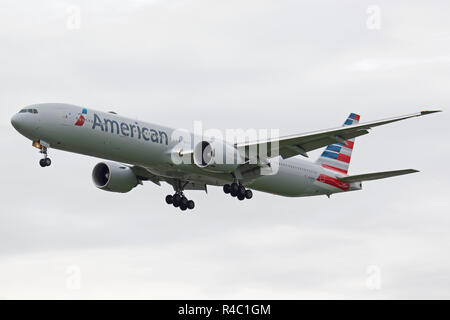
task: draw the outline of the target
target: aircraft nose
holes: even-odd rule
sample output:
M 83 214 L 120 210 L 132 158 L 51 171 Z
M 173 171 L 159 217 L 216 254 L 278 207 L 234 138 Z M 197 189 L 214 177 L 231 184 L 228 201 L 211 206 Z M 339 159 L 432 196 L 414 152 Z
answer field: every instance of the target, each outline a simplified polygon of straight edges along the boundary
M 20 115 L 16 114 L 11 118 L 11 124 L 12 124 L 14 128 L 18 129 L 20 126 L 20 121 L 19 116 Z
M 15 114 L 11 119 L 11 124 L 18 132 L 27 137 L 35 137 L 39 129 L 39 125 L 40 121 L 38 115 L 38 111 L 35 109 L 22 109 L 19 113 Z

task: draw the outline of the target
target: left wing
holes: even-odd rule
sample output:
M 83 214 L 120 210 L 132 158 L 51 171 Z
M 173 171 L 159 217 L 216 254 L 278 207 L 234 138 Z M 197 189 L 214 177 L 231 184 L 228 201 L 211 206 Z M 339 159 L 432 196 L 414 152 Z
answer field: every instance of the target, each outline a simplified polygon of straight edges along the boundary
M 417 113 L 375 121 L 341 127 L 303 134 L 287 136 L 276 139 L 272 139 L 264 141 L 258 141 L 246 143 L 239 143 L 234 146 L 249 158 L 251 147 L 260 146 L 267 148 L 268 156 L 271 157 L 279 154 L 284 159 L 299 155 L 308 157 L 307 152 L 324 147 L 337 142 L 344 143 L 346 140 L 367 134 L 371 128 L 415 117 L 418 117 L 441 111 L 422 111 Z

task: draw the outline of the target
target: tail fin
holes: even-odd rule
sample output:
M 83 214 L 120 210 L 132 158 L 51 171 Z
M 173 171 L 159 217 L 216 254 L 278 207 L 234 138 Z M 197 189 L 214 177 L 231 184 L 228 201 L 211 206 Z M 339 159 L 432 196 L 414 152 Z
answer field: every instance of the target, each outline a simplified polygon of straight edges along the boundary
M 350 139 L 345 141 L 345 143 L 335 143 L 328 146 L 326 148 L 320 157 L 315 161 L 323 167 L 340 173 L 347 174 L 348 172 L 350 161 L 355 139 Z M 360 116 L 354 113 L 351 113 L 343 125 L 346 126 L 355 124 L 359 123 Z

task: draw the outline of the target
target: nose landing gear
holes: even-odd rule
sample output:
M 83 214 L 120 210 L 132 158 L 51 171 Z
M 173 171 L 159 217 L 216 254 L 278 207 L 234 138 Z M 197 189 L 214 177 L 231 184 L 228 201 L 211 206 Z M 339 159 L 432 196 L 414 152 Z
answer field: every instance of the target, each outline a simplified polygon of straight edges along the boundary
M 51 165 L 51 159 L 49 158 L 43 158 L 45 159 L 41 159 L 39 162 L 40 166 L 43 167 L 47 167 Z
M 43 167 L 47 167 L 51 166 L 52 162 L 50 158 L 48 158 L 48 149 L 49 145 L 41 141 L 34 141 L 33 144 L 33 146 L 39 149 L 40 149 L 40 153 L 44 155 L 44 158 L 39 161 L 40 166 Z

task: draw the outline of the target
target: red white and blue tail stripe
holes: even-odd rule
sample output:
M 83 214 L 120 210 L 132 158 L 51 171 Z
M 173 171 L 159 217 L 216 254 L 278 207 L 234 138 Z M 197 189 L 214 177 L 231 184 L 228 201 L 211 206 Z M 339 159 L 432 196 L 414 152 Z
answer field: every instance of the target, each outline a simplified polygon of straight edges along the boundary
M 327 147 L 317 161 L 321 166 L 327 169 L 332 170 L 339 173 L 347 174 L 348 172 L 350 161 L 355 139 L 350 139 L 345 141 L 345 143 L 337 143 L 327 146 Z M 351 113 L 345 122 L 343 126 L 353 125 L 359 123 L 360 116 L 354 113 Z

